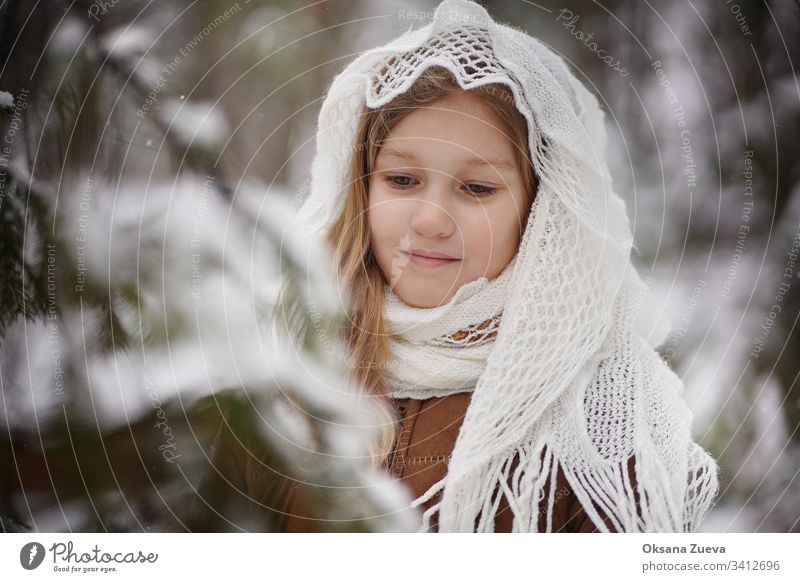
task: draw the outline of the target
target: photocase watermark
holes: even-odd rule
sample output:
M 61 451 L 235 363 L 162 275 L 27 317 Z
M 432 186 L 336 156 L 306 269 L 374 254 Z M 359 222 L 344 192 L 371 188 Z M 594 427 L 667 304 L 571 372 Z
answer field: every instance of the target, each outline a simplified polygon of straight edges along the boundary
M 439 20 L 450 23 L 478 26 L 486 25 L 485 19 L 479 16 L 452 9 L 440 9 L 438 14 Z M 420 22 L 428 20 L 433 20 L 437 14 L 437 10 L 399 10 L 397 14 L 399 20 L 408 20 Z
M 61 340 L 58 327 L 58 312 L 56 300 L 56 244 L 48 243 L 47 248 L 46 273 L 46 316 L 48 328 L 48 344 L 50 348 L 51 365 L 53 370 L 54 380 L 54 394 L 59 395 L 64 395 L 64 373 L 60 350 Z
M 794 281 L 800 274 L 797 270 L 798 253 L 800 255 L 800 222 L 798 228 L 795 232 L 790 246 L 786 254 L 785 265 L 779 285 L 768 313 L 762 321 L 761 330 L 755 339 L 749 356 L 757 359 L 765 348 L 767 339 L 774 325 L 774 322 L 783 309 L 782 305 L 785 297 Z
M 180 56 L 175 55 L 172 60 L 163 66 L 155 82 L 141 106 L 137 111 L 137 115 L 143 120 L 151 108 L 157 104 L 160 92 L 166 84 L 168 79 L 178 68 L 181 64 L 182 60 Z
M 428 20 L 432 20 L 436 12 L 432 10 L 428 11 L 410 10 L 399 10 L 397 14 L 399 20 L 405 20 L 419 21 Z
M 236 3 L 209 22 L 185 44 L 178 49 L 178 54 L 174 55 L 172 59 L 163 66 L 142 105 L 137 111 L 138 118 L 144 119 L 148 113 L 158 102 L 160 93 L 171 77 L 183 62 L 183 58 L 186 58 L 206 39 L 220 26 L 241 10 L 240 2 Z
M 150 552 L 146 553 L 140 550 L 133 552 L 105 552 L 96 544 L 88 551 L 77 553 L 72 541 L 65 543 L 59 542 L 55 543 L 48 549 L 52 557 L 55 571 L 88 573 L 89 572 L 99 572 L 103 573 L 116 571 L 116 567 L 110 566 L 77 566 L 72 564 L 115 564 L 154 563 L 158 560 L 159 554 Z M 58 566 L 59 562 L 66 565 Z
M 744 161 L 742 174 L 744 178 L 744 200 L 739 226 L 737 232 L 737 240 L 735 249 L 721 293 L 721 297 L 726 298 L 728 297 L 735 278 L 737 274 L 742 255 L 746 247 L 746 241 L 750 231 L 749 224 L 754 203 L 753 198 L 753 174 L 752 167 L 753 151 L 749 150 L 744 152 Z
M 406 235 L 401 238 L 400 245 L 394 248 L 392 257 L 391 266 L 390 289 L 394 290 L 395 287 L 398 282 L 403 271 L 410 261 L 410 254 L 412 250 L 412 242 L 410 236 Z
M 338 355 L 341 359 L 342 355 L 341 350 L 335 345 L 328 333 L 327 326 L 324 326 L 322 322 L 322 316 L 314 303 L 313 302 L 308 305 L 308 314 L 311 321 L 312 327 L 317 338 L 321 341 L 323 349 L 328 355 Z
M 694 190 L 697 185 L 697 174 L 691 139 L 691 131 L 687 128 L 686 115 L 685 111 L 673 87 L 672 86 L 660 60 L 651 62 L 651 66 L 657 76 L 659 85 L 663 88 L 669 102 L 677 126 L 680 131 L 680 139 L 681 143 L 680 148 L 683 167 L 682 172 L 686 179 L 686 187 L 688 191 Z
M 196 214 L 194 220 L 194 230 L 190 244 L 191 252 L 191 274 L 192 272 L 191 293 L 192 299 L 196 300 L 200 300 L 202 296 L 201 291 L 202 274 L 201 271 L 201 246 L 205 216 L 208 209 L 208 201 L 215 193 L 215 177 L 211 175 L 207 175 L 203 187 Z
M 164 443 L 159 445 L 158 449 L 166 462 L 173 463 L 175 459 L 179 458 L 182 454 L 177 453 L 177 447 L 175 443 L 175 438 L 172 430 L 168 423 L 168 419 L 161 402 L 156 389 L 149 374 L 145 372 L 142 376 L 145 391 L 150 399 L 153 407 L 156 411 L 157 423 L 153 426 L 162 433 L 165 439 Z
M 5 93 L 6 98 L 13 103 L 3 103 L 3 108 L 13 108 L 12 116 L 5 133 L 0 149 L 0 209 L 2 209 L 5 198 L 5 194 L 8 178 L 8 168 L 13 145 L 17 134 L 21 127 L 23 122 L 22 115 L 28 104 L 28 100 L 29 90 L 22 88 L 14 99 L 10 94 Z
M 747 22 L 747 19 L 742 11 L 740 5 L 733 0 L 725 0 L 725 3 L 728 7 L 730 12 L 734 17 L 736 22 L 744 36 L 752 36 L 752 33 Z
M 23 568 L 27 570 L 33 570 L 40 566 L 44 559 L 46 554 L 44 546 L 37 542 L 29 542 L 22 547 L 20 551 L 20 563 Z
M 478 88 L 478 90 L 496 97 L 499 94 L 501 101 L 507 104 L 511 104 L 514 103 L 514 96 L 510 88 L 505 88 L 507 87 L 500 88 L 496 85 L 492 84 L 493 85 L 483 85 Z
M 94 180 L 90 174 L 86 179 L 83 190 L 80 195 L 79 206 L 80 213 L 78 219 L 78 231 L 76 235 L 76 279 L 75 292 L 79 294 L 83 293 L 86 289 L 86 275 L 87 271 L 86 256 L 86 245 L 88 230 L 88 213 L 90 209 L 90 203 L 94 186 Z
M 98 22 L 100 21 L 97 15 L 105 15 L 121 0 L 94 0 L 87 10 L 88 17 Z
M 396 369 L 400 366 L 400 362 L 396 359 L 387 359 L 386 361 L 376 362 L 372 361 L 368 362 L 361 361 L 352 365 L 353 367 L 359 369 L 372 369 L 389 370 Z M 351 357 L 346 361 L 352 361 Z
M 42 565 L 48 553 L 52 556 L 53 571 L 68 573 L 103 573 L 118 572 L 117 566 L 109 564 L 152 564 L 158 560 L 160 554 L 151 552 L 146 553 L 140 550 L 125 552 L 110 552 L 104 551 L 97 545 L 86 551 L 77 551 L 72 541 L 66 543 L 58 542 L 52 544 L 48 550 L 39 542 L 30 542 L 23 545 L 20 551 L 20 565 L 26 570 L 33 570 Z
M 323 324 L 321 314 L 313 302 L 308 305 L 307 313 L 310 319 L 312 328 L 316 336 L 322 344 L 322 348 L 324 352 L 336 358 L 346 366 L 351 369 L 379 369 L 383 370 L 399 368 L 400 364 L 398 360 L 390 358 L 384 361 L 377 362 L 373 361 L 355 361 L 353 355 L 346 347 L 343 343 L 335 343 L 328 332 L 328 327 Z
M 359 155 L 361 151 L 367 149 L 368 143 L 361 142 L 349 147 L 345 147 L 337 148 L 334 154 L 314 163 L 321 164 L 320 170 L 333 170 L 338 166 L 349 167 L 353 155 Z M 295 193 L 290 204 L 287 208 L 287 213 L 292 213 L 299 207 L 309 194 L 312 188 L 313 180 L 309 174 L 304 180 Z M 285 217 L 290 219 L 290 216 Z
M 674 349 L 668 354 L 658 354 L 661 361 L 667 368 L 671 368 L 671 364 L 670 359 L 673 354 L 674 356 Z M 652 287 L 654 280 L 651 275 L 646 275 L 642 277 L 642 283 L 649 289 Z M 637 307 L 641 304 L 640 298 L 636 303 Z M 694 309 L 694 307 L 691 308 Z
M 594 32 L 586 33 L 574 26 L 580 21 L 580 16 L 575 14 L 570 10 L 566 8 L 562 8 L 558 13 L 554 21 L 562 24 L 567 31 L 575 38 L 583 43 L 585 47 L 613 70 L 617 72 L 621 77 L 627 77 L 629 74 L 629 70 L 621 65 L 620 60 L 611 55 L 607 54 L 606 50 L 602 49 L 594 39 Z
M 668 346 L 664 352 L 664 359 L 668 361 L 676 355 L 676 349 L 688 330 L 689 325 L 695 313 L 699 299 L 708 284 L 704 279 L 700 279 L 695 284 L 692 294 L 689 299 L 680 322 L 680 326 L 673 330 L 668 343 Z
M 554 505 L 559 503 L 569 498 L 571 494 L 571 489 L 565 485 L 556 490 L 553 495 Z M 539 499 L 538 509 L 537 511 L 540 516 L 547 514 L 549 507 L 549 502 L 545 500 L 544 490 Z M 557 533 L 563 530 L 568 524 L 564 524 L 560 529 L 554 531 Z

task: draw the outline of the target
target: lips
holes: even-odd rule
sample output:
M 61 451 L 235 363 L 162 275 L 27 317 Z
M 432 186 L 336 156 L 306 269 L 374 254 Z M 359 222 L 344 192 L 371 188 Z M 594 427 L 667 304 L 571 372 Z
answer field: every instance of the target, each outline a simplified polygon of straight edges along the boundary
M 454 257 L 441 253 L 433 251 L 421 250 L 411 250 L 410 254 L 428 258 L 440 259 L 459 260 Z
M 423 250 L 413 250 L 412 252 L 404 251 L 410 258 L 410 260 L 413 264 L 424 267 L 436 267 L 448 265 L 457 262 L 461 260 L 439 252 Z

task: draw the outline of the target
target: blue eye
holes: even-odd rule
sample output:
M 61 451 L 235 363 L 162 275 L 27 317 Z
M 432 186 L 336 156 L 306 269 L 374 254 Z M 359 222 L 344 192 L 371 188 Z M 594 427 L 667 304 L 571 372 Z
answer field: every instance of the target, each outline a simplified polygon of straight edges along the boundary
M 480 198 L 488 196 L 494 193 L 497 189 L 497 188 L 476 184 L 464 184 L 470 194 L 476 198 Z M 477 191 L 472 188 L 477 188 Z
M 396 189 L 407 189 L 415 184 L 409 182 L 415 182 L 414 178 L 408 176 L 396 175 L 386 176 L 386 180 L 390 185 L 390 186 Z

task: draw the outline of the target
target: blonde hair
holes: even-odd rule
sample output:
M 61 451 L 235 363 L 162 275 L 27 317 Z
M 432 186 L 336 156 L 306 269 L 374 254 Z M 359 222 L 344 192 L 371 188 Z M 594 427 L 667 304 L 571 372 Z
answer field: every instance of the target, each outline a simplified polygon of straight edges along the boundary
M 349 355 L 351 373 L 363 390 L 376 397 L 384 418 L 377 440 L 371 447 L 372 465 L 378 467 L 386 465 L 396 438 L 396 414 L 384 387 L 384 373 L 389 357 L 389 343 L 382 314 L 385 279 L 377 263 L 371 244 L 370 230 L 367 218 L 369 181 L 379 149 L 395 125 L 417 107 L 463 91 L 446 67 L 434 66 L 425 70 L 409 89 L 384 106 L 375 109 L 363 108 L 357 131 L 344 208 L 327 235 L 332 248 L 343 288 L 349 292 L 350 300 L 349 318 L 342 332 Z M 490 84 L 468 91 L 482 99 L 500 119 L 514 148 L 515 159 L 526 187 L 525 208 L 530 209 L 537 185 L 528 146 L 528 127 L 524 117 L 515 106 L 513 95 L 506 85 Z

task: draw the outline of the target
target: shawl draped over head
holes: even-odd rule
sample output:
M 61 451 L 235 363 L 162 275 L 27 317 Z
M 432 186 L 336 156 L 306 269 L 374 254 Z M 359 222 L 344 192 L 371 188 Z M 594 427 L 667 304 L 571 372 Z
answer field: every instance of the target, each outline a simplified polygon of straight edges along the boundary
M 358 56 L 334 79 L 320 112 L 310 195 L 297 214 L 298 224 L 323 245 L 324 235 L 343 209 L 353 146 L 361 110 L 383 106 L 408 89 L 425 68 L 436 65 L 447 68 L 465 91 L 496 82 L 507 86 L 529 127 L 529 149 L 539 185 L 517 256 L 504 274 L 502 315 L 493 343 L 471 385 L 472 397 L 452 453 L 446 477 L 413 502 L 416 507 L 441 491 L 441 499 L 423 514 L 419 531 L 428 531 L 431 516 L 438 511 L 439 532 L 492 531 L 501 493 L 514 514 L 513 531 L 537 532 L 539 511 L 551 513 L 555 500 L 544 484 L 560 469 L 599 531 L 608 531 L 603 515 L 620 531 L 693 531 L 709 508 L 717 491 L 717 463 L 690 437 L 691 413 L 682 396 L 683 384 L 655 351 L 671 329 L 631 262 L 632 235 L 624 202 L 613 189 L 605 160 L 606 138 L 603 114 L 595 97 L 574 77 L 560 57 L 526 33 L 494 21 L 482 6 L 466 0 L 442 1 L 430 23 Z M 449 320 L 463 326 L 469 313 L 447 309 Z M 634 457 L 635 480 L 628 473 L 626 461 Z

